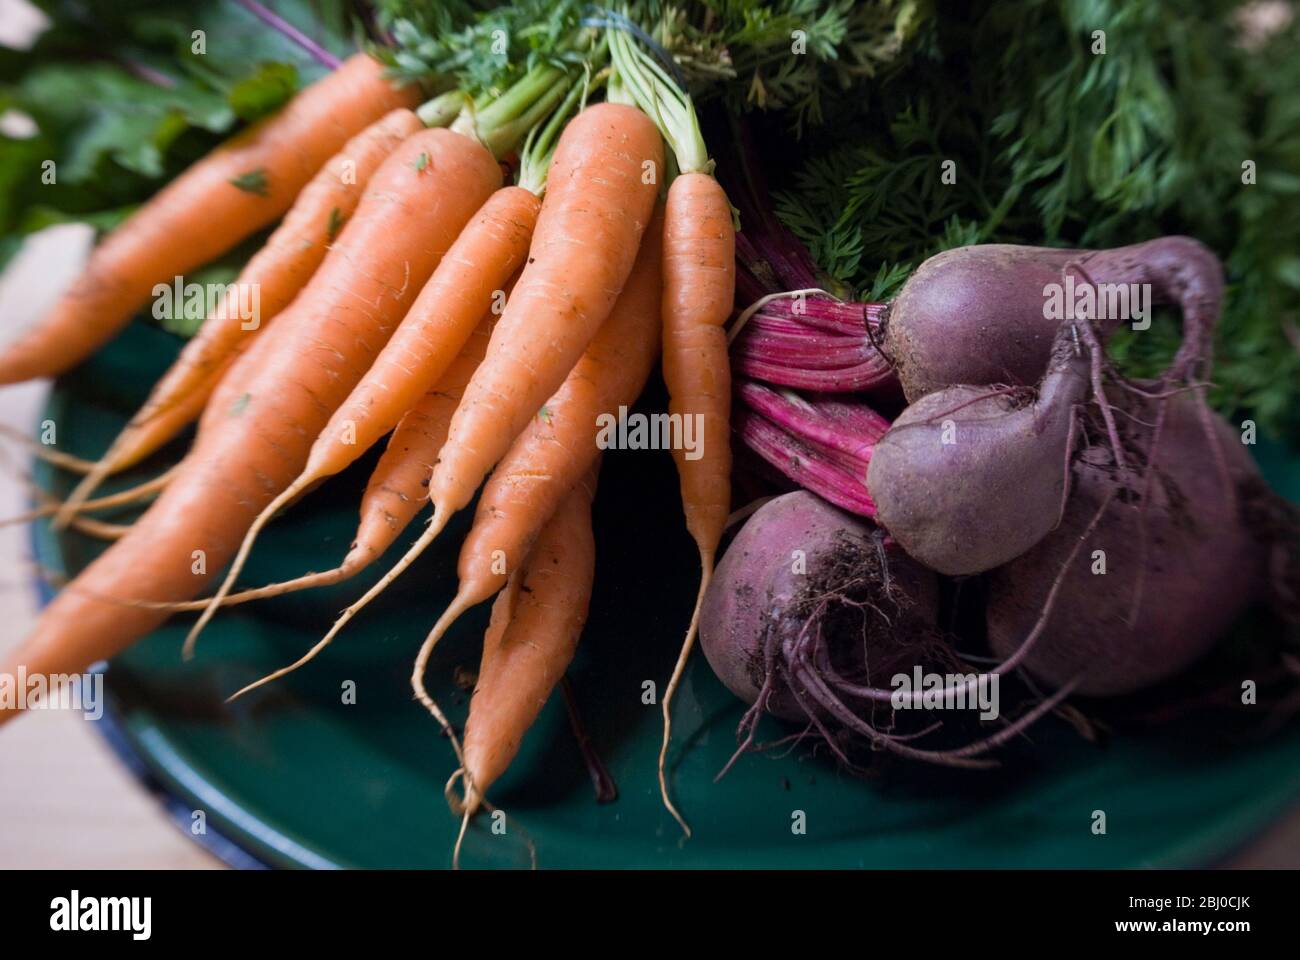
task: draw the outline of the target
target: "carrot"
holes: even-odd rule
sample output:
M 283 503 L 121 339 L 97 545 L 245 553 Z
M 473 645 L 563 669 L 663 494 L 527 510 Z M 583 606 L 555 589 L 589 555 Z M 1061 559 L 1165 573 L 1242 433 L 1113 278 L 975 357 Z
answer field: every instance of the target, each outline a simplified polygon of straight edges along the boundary
M 485 356 L 498 315 L 489 313 L 435 386 L 399 422 L 369 481 L 362 499 L 360 521 L 354 543 L 343 564 L 344 568 L 364 566 L 379 557 L 427 502 L 427 486 L 438 454 L 445 442 L 454 410 L 462 398 L 465 387 Z
M 544 128 L 540 140 L 531 132 L 521 160 L 521 186 L 508 186 L 495 193 L 455 243 L 372 368 L 332 418 L 314 444 L 303 473 L 274 500 L 252 524 L 222 584 L 190 633 L 190 644 L 229 595 L 265 523 L 311 485 L 346 468 L 397 422 L 438 380 L 456 356 L 478 320 L 504 292 L 502 287 L 527 257 L 546 182 L 550 143 L 585 87 L 575 86 Z M 513 124 L 537 122 L 564 94 L 566 80 L 550 88 Z M 453 124 L 452 130 L 469 129 L 480 142 L 494 141 L 492 133 L 471 110 Z
M 404 413 L 442 377 L 484 314 L 503 302 L 506 283 L 515 274 L 527 256 L 541 201 L 536 194 L 520 186 L 506 186 L 495 193 L 462 233 L 371 370 L 337 412 L 314 446 L 305 475 L 309 482 L 340 471 L 391 430 Z
M 427 501 L 427 488 L 433 465 L 446 437 L 452 415 L 466 385 L 484 355 L 497 316 L 488 313 L 442 379 L 402 418 L 392 435 L 369 480 L 361 500 L 359 524 L 347 554 L 337 567 L 227 595 L 221 602 L 223 607 L 279 596 L 296 591 L 335 584 L 356 575 L 389 548 Z M 210 598 L 173 602 L 128 601 L 127 605 L 174 612 L 204 610 L 212 602 Z M 292 665 L 276 671 L 239 690 L 228 699 L 233 700 L 300 667 L 314 657 L 324 645 L 319 644 Z
M 612 308 L 632 268 L 645 227 L 651 216 L 663 162 L 662 144 L 652 122 L 643 113 L 620 104 L 604 103 L 587 108 L 566 127 L 553 161 L 546 201 L 539 218 L 529 263 L 491 341 L 487 358 L 473 377 L 453 420 L 445 451 L 434 470 L 430 495 L 435 507 L 435 527 L 468 503 L 476 489 L 545 400 L 558 389 Z
M 493 606 L 463 740 L 465 795 L 460 812 L 470 818 L 479 807 L 486 791 L 506 769 L 518 751 L 522 737 L 534 721 L 573 658 L 586 619 L 594 575 L 595 547 L 590 518 L 598 464 L 573 488 L 541 532 L 525 564 L 512 573 L 509 586 L 499 594 Z M 417 687 L 417 696 L 425 696 L 422 679 Z
M 724 325 L 733 311 L 735 279 L 735 238 L 730 204 L 720 185 L 709 173 L 713 166 L 702 141 L 691 100 L 625 34 L 611 35 L 611 52 L 617 72 L 643 110 L 659 119 L 681 172 L 669 189 L 664 221 L 663 370 L 670 397 L 670 416 L 695 419 L 700 425 L 698 455 L 692 460 L 685 449 L 674 449 L 687 528 L 698 548 L 701 570 L 700 587 L 688 630 L 662 701 L 664 732 L 658 763 L 658 775 L 663 803 L 689 836 L 691 830 L 671 800 L 666 777 L 666 759 L 671 736 L 671 704 L 697 635 L 701 603 L 712 577 L 714 562 L 730 509 L 730 369 Z
M 517 140 L 554 110 L 549 127 L 565 108 L 555 112 L 556 100 L 562 98 L 569 83 L 565 72 L 546 65 L 540 65 L 530 71 L 486 107 L 475 109 L 470 98 L 462 91 L 452 90 L 422 105 L 418 113 L 427 126 L 439 126 L 454 121 L 449 129 L 487 146 L 496 157 L 510 154 L 518 145 Z M 212 419 L 219 419 L 229 407 L 242 405 L 244 390 L 235 378 L 227 377 L 219 384 L 201 418 L 200 426 Z M 542 174 L 537 183 L 520 183 L 538 195 L 544 186 L 545 163 L 541 163 Z M 578 86 L 570 96 L 586 88 Z
M 492 336 L 487 356 L 467 386 L 429 484 L 434 514 L 424 533 L 400 560 L 369 591 L 344 611 L 320 645 L 328 643 L 353 617 L 415 561 L 441 531 L 451 515 L 468 504 L 478 486 L 547 399 L 562 384 L 610 312 L 634 264 L 646 224 L 652 213 L 663 156 L 659 135 L 645 114 L 626 105 L 603 103 L 585 109 L 567 125 L 554 154 L 546 197 L 539 215 L 528 262 Z
M 361 571 L 392 544 L 427 501 L 427 486 L 437 454 L 443 445 L 454 409 L 467 383 L 483 357 L 497 316 L 490 314 L 485 317 L 442 379 L 400 420 L 370 478 L 361 500 L 359 524 L 348 553 L 338 567 L 285 581 L 230 594 L 221 603 L 227 606 L 341 582 Z M 232 700 L 301 666 L 315 655 L 315 649 L 291 666 L 273 673 L 238 691 Z M 212 598 L 152 606 L 175 611 L 206 609 Z
M 576 483 L 588 472 L 600 456 L 599 425 L 603 416 L 616 416 L 621 408 L 631 406 L 642 392 L 660 352 L 661 216 L 657 212 L 647 231 L 635 265 L 612 311 L 566 380 L 515 441 L 486 484 L 477 503 L 474 522 L 462 546 L 458 567 L 460 587 L 447 612 L 451 619 L 503 588 L 507 573 L 516 569 L 531 550 L 534 540 Z
M 246 376 L 244 402 L 201 428 L 192 452 L 162 495 L 123 538 L 91 564 L 47 607 L 32 633 L 10 657 L 8 667 L 25 666 L 29 673 L 74 673 L 117 652 L 165 619 L 167 612 L 123 605 L 122 597 L 167 602 L 193 597 L 231 556 L 254 517 L 303 469 L 313 439 L 365 372 L 457 234 L 500 183 L 501 172 L 494 158 L 477 143 L 454 132 L 426 129 L 403 142 L 374 175 L 358 209 L 305 290 L 270 330 L 232 366 L 229 376 Z
M 60 373 L 75 365 L 116 334 L 149 298 L 154 287 L 207 262 L 283 215 L 305 184 L 349 138 L 396 107 L 415 107 L 420 95 L 414 87 L 395 89 L 384 76 L 382 64 L 360 53 L 297 95 L 283 110 L 242 132 L 182 173 L 94 249 L 83 274 L 42 321 L 0 352 L 0 385 Z
M 247 322 L 235 303 L 223 302 L 215 306 L 200 329 L 98 463 L 69 496 L 54 524 L 59 527 L 108 474 L 134 465 L 167 442 L 197 416 L 234 357 L 292 301 L 322 262 L 331 242 L 355 210 L 368 179 L 400 142 L 424 126 L 412 111 L 400 107 L 354 136 L 340 152 L 328 161 L 300 193 L 293 206 L 262 249 L 248 263 L 235 282 L 236 290 L 257 290 L 258 315 Z
M 461 614 L 503 588 L 510 572 L 521 563 L 544 525 L 598 457 L 598 417 L 632 403 L 640 393 L 659 353 L 658 303 L 661 272 L 660 240 L 657 228 L 662 219 L 656 214 L 652 223 L 656 233 L 647 233 L 627 282 L 612 311 L 562 385 L 516 439 L 482 491 L 471 530 L 462 546 L 458 563 L 459 589 L 425 641 L 425 649 L 432 649 Z M 290 669 L 294 669 L 328 645 L 356 613 L 381 593 L 433 540 L 428 529 L 397 564 L 344 612 L 314 649 Z M 445 444 L 438 463 L 448 455 Z
M 174 474 L 177 467 L 173 466 L 162 473 L 133 487 L 97 498 L 84 501 L 77 509 L 78 514 L 132 504 L 156 496 L 166 485 Z M 24 513 L 0 520 L 0 527 L 30 522 L 37 519 L 59 513 L 64 507 L 66 503 L 51 499 L 43 505 L 32 509 Z
M 670 416 L 697 417 L 700 457 L 689 460 L 684 449 L 674 449 L 687 528 L 698 547 L 701 571 L 699 592 L 686 637 L 663 698 L 664 735 L 659 762 L 660 791 L 666 804 L 689 836 L 689 828 L 670 801 L 664 765 L 671 736 L 671 705 L 697 634 L 701 602 L 711 580 L 716 555 L 730 509 L 730 369 L 724 324 L 732 312 L 734 292 L 734 235 L 729 202 L 717 181 L 707 174 L 685 173 L 676 178 L 669 191 L 664 226 L 663 370 L 670 397 Z
M 274 515 L 313 484 L 344 469 L 398 423 L 404 414 L 434 385 L 452 363 L 480 319 L 525 258 L 540 203 L 535 193 L 510 185 L 495 192 L 455 242 L 376 361 L 317 437 L 302 473 L 272 501 L 252 523 L 226 577 L 190 634 L 196 637 L 228 596 L 261 530 Z

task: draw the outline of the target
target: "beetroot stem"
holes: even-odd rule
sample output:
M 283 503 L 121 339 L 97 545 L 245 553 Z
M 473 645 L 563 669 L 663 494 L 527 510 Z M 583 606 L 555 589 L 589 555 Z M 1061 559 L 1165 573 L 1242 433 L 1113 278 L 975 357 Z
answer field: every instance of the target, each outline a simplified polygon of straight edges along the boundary
M 731 333 L 734 363 L 739 373 L 778 384 L 828 392 L 852 392 L 887 385 L 895 380 L 892 366 L 875 345 L 875 332 L 886 310 L 883 304 L 846 303 L 818 291 L 801 288 L 786 295 L 769 294 L 755 301 L 733 326 Z
M 265 23 L 294 42 L 327 68 L 332 70 L 341 66 L 341 60 L 284 19 L 256 0 L 239 0 L 240 4 Z
M 865 489 L 865 461 L 861 461 L 860 473 L 856 477 L 827 451 L 818 449 L 808 442 L 783 430 L 757 412 L 741 409 L 735 418 L 737 431 L 743 441 L 761 457 L 792 480 L 846 510 L 867 517 L 874 517 L 877 509 Z

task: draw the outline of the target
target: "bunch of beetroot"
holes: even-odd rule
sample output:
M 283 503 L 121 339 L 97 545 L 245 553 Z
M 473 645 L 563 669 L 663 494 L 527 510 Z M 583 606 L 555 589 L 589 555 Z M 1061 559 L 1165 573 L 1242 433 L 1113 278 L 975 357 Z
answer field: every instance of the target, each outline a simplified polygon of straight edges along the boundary
M 730 689 L 752 705 L 741 724 L 742 746 L 752 743 L 756 718 L 764 712 L 803 724 L 846 760 L 846 738 L 917 759 L 970 766 L 1073 693 L 1097 697 L 1133 693 L 1180 673 L 1208 652 L 1246 608 L 1261 599 L 1294 613 L 1299 583 L 1295 511 L 1266 488 L 1238 432 L 1206 406 L 1212 336 L 1223 294 L 1223 269 L 1208 248 L 1187 237 L 1168 237 L 1113 250 L 1085 251 L 989 245 L 950 250 L 925 262 L 890 304 L 848 303 L 818 289 L 806 253 L 770 219 L 738 241 L 740 290 L 751 304 L 731 331 L 738 440 L 803 491 L 766 502 L 745 524 L 722 560 L 702 611 L 701 642 L 713 669 Z M 902 714 L 892 677 L 918 666 L 971 686 L 982 676 L 1018 673 L 1039 698 L 958 746 L 928 747 L 943 714 L 918 724 Z M 1152 382 L 1127 380 L 1108 363 L 1104 343 L 1128 317 L 1108 309 L 1106 291 L 1123 287 L 1180 310 L 1184 340 L 1168 371 Z M 939 624 L 939 576 L 984 578 L 986 634 L 998 665 L 979 669 L 963 662 Z M 1084 291 L 1088 308 L 1062 317 L 1045 308 L 1050 290 Z

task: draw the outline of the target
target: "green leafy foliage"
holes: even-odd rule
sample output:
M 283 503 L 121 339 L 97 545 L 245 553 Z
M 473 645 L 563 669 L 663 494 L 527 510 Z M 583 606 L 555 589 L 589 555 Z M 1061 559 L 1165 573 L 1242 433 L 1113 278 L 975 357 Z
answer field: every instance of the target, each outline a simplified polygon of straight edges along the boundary
M 1295 332 L 1300 310 L 1300 23 L 1293 19 L 1264 36 L 1251 32 L 1245 3 L 1208 0 L 1004 0 L 978 7 L 945 6 L 917 37 L 913 54 L 866 92 L 826 102 L 826 125 L 808 138 L 776 198 L 778 214 L 807 245 L 830 277 L 876 299 L 891 294 L 907 270 L 938 250 L 975 241 L 1108 248 L 1175 232 L 1194 236 L 1214 248 L 1226 265 L 1229 287 L 1217 340 L 1213 400 L 1224 412 L 1250 414 L 1276 436 L 1300 428 L 1300 359 Z M 1143 333 L 1126 332 L 1114 341 L 1111 352 L 1126 370 L 1141 375 L 1165 365 L 1179 341 L 1177 322 L 1168 316 Z M 954 163 L 955 181 L 940 176 L 945 160 Z
M 253 121 L 272 112 L 288 100 L 299 87 L 297 68 L 292 64 L 281 62 L 268 62 L 259 65 L 252 74 L 230 86 L 226 96 L 227 104 L 242 121 Z
M 190 0 L 122 0 L 93 5 L 75 0 L 45 0 L 39 4 L 52 23 L 30 50 L 0 50 L 0 106 L 28 115 L 38 130 L 29 139 L 0 135 L 0 259 L 14 252 L 22 234 L 55 223 L 78 219 L 106 229 L 240 124 L 274 111 L 307 82 L 320 77 L 326 68 L 287 38 L 263 24 L 239 3 Z M 355 50 L 345 0 L 282 0 L 275 10 L 338 56 Z
M 393 35 L 393 48 L 377 51 L 392 64 L 396 73 L 409 79 L 454 78 L 461 89 L 474 97 L 497 96 L 529 70 L 545 62 L 574 66 L 582 61 L 583 53 L 570 47 L 587 5 L 579 0 L 518 0 L 510 4 L 486 5 L 457 0 L 449 3 L 430 4 L 399 0 L 382 0 L 377 4 L 379 24 Z
M 697 99 L 721 97 L 731 110 L 778 110 L 787 116 L 789 126 L 797 136 L 809 125 L 823 122 L 825 100 L 849 93 L 860 79 L 877 76 L 893 66 L 932 12 L 929 0 L 780 0 L 766 3 L 755 0 L 701 0 L 689 3 L 645 3 L 641 22 L 653 24 L 652 36 L 675 57 Z
M 791 176 L 792 188 L 775 194 L 776 212 L 809 248 L 816 262 L 837 282 L 887 295 L 895 288 L 881 285 L 887 276 L 901 283 L 918 251 L 936 251 L 979 241 L 980 221 L 995 214 L 982 186 L 983 170 L 974 165 L 974 131 L 949 119 L 955 105 L 946 106 L 935 117 L 926 97 L 907 104 L 886 126 L 850 143 L 814 156 Z
M 73 69 L 60 65 L 43 66 L 29 74 L 15 94 L 15 105 L 34 118 L 42 132 L 52 133 L 65 147 L 56 162 L 58 180 L 81 185 L 96 176 L 105 160 L 145 178 L 160 178 L 165 170 L 165 158 L 178 137 L 191 127 L 215 133 L 228 129 L 236 118 L 223 97 L 191 80 L 176 81 L 171 88 L 157 85 L 109 64 L 92 63 Z
M 452 76 L 473 96 L 497 93 L 541 62 L 577 64 L 583 55 L 565 44 L 585 22 L 603 19 L 609 10 L 628 17 L 673 58 L 697 100 L 720 99 L 733 109 L 780 111 L 796 134 L 823 119 L 823 98 L 850 90 L 859 78 L 875 76 L 892 65 L 931 13 L 931 0 L 701 0 L 606 2 L 583 0 L 521 0 L 500 4 L 453 0 L 449 3 L 429 4 L 406 0 L 378 0 L 379 23 L 394 37 L 394 49 L 383 52 L 398 72 L 409 77 Z

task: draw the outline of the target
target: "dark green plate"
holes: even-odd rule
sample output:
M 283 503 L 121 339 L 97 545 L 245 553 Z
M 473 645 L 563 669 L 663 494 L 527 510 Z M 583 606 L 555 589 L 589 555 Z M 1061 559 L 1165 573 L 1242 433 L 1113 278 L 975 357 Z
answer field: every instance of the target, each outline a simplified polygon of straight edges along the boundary
M 1300 731 L 1244 746 L 1213 734 L 1199 720 L 1123 732 L 1103 747 L 1085 742 L 1058 720 L 1047 721 L 995 772 L 956 773 L 893 763 L 869 780 L 855 779 L 805 748 L 745 756 L 720 784 L 712 780 L 732 751 L 740 707 L 696 656 L 676 706 L 675 789 L 697 835 L 686 843 L 659 803 L 654 774 L 660 727 L 659 707 L 642 703 L 643 683 L 666 679 L 696 590 L 695 553 L 681 526 L 672 461 L 665 453 L 623 452 L 608 456 L 596 509 L 599 568 L 591 616 L 571 676 L 590 734 L 620 788 L 617 802 L 598 806 L 559 698 L 552 698 L 493 798 L 507 813 L 504 836 L 480 824 L 466 838 L 465 866 L 526 866 L 530 837 L 542 867 L 1118 867 L 1196 865 L 1221 859 L 1292 805 L 1300 790 Z M 454 591 L 456 550 L 467 521 L 462 516 L 424 563 L 411 570 L 308 668 L 229 707 L 222 697 L 305 650 L 371 577 L 342 588 L 315 591 L 226 611 L 207 629 L 193 663 L 180 662 L 181 622 L 160 630 L 114 661 L 106 674 L 118 732 L 152 776 L 186 808 L 204 811 L 207 829 L 273 866 L 447 867 L 458 824 L 443 802 L 443 784 L 456 764 L 434 721 L 411 699 L 407 677 L 419 641 Z M 57 423 L 59 446 L 87 457 L 99 454 L 176 352 L 174 338 L 138 323 L 86 366 L 57 384 L 48 414 Z M 368 459 L 275 522 L 258 547 L 243 579 L 258 584 L 329 564 L 342 556 L 352 533 L 359 491 L 372 461 Z M 431 688 L 458 723 L 466 713 L 465 696 L 451 682 L 456 666 L 475 668 L 487 611 L 480 608 L 447 637 L 430 665 Z M 42 525 L 34 532 L 39 561 L 59 573 L 83 568 L 97 547 L 79 535 L 55 537 Z M 1300 466 L 1276 456 L 1265 464 L 1273 481 L 1294 500 L 1300 492 Z M 1104 837 L 1090 830 L 1095 809 L 1108 815 Z M 162 457 L 120 483 L 128 486 L 162 465 Z M 66 490 L 66 480 L 43 469 L 41 482 Z M 344 682 L 356 683 L 356 704 L 343 704 Z M 806 834 L 791 830 L 798 810 L 806 816 Z

